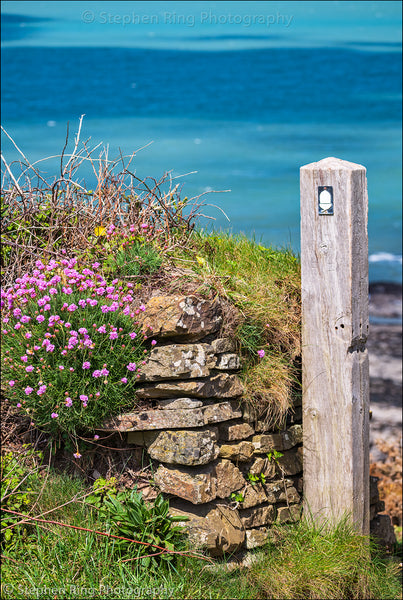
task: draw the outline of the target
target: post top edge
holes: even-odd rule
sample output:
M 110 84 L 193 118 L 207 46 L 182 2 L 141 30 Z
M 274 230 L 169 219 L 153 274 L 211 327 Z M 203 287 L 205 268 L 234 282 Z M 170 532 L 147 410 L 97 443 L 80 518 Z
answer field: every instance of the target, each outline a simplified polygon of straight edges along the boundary
M 315 162 L 310 163 L 301 167 L 301 169 L 327 169 L 348 170 L 352 171 L 355 170 L 359 170 L 363 169 L 366 170 L 366 168 L 362 165 L 333 157 L 328 157 Z

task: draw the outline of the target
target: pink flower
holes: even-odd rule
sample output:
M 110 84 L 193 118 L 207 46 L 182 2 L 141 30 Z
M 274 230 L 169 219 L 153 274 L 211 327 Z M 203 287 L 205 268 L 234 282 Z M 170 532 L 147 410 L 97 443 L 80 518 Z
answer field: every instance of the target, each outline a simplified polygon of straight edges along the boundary
M 111 332 L 109 336 L 109 339 L 114 340 L 112 339 L 117 339 L 118 337 L 118 333 L 116 332 Z
M 21 323 L 18 322 L 14 327 L 15 330 L 19 330 L 17 329 L 21 328 Z
M 265 356 L 265 352 L 262 348 L 262 350 L 258 350 L 258 352 L 257 353 L 260 358 L 263 358 Z
M 43 315 L 38 315 L 36 318 L 37 322 L 41 323 L 42 322 L 46 319 L 45 318 Z
M 94 435 L 94 440 L 98 440 L 99 439 L 99 435 L 95 434 L 97 435 Z
M 74 458 L 78 459 L 81 458 L 82 455 L 78 452 L 73 454 Z
M 51 414 L 51 418 L 53 419 L 58 418 L 58 414 L 54 412 L 52 413 Z
M 67 397 L 65 403 L 66 407 L 71 407 L 73 403 L 71 398 L 69 397 Z
M 127 384 L 127 379 L 128 378 L 125 377 L 121 378 L 121 382 L 125 384 L 126 382 Z
M 37 393 L 37 395 L 43 395 L 41 394 L 45 393 L 47 386 L 45 385 L 41 385 L 38 390 Z
M 17 406 L 16 404 L 17 408 L 21 408 L 22 407 L 21 403 L 17 403 Z
M 143 304 L 142 303 L 139 307 L 140 310 L 144 312 L 146 309 L 145 305 Z
M 90 366 L 90 362 L 86 361 L 85 361 L 82 366 L 83 369 L 89 369 L 91 365 Z
M 70 372 L 74 372 L 75 369 L 72 367 L 70 367 L 69 370 Z
M 25 335 L 26 340 L 27 339 L 30 339 L 32 337 L 32 333 L 31 332 L 27 332 Z
M 34 368 L 32 365 L 28 365 L 30 366 L 27 366 L 25 370 L 27 371 L 25 372 L 31 372 L 35 369 Z
M 103 325 L 96 330 L 100 333 L 106 333 L 106 329 L 105 325 Z
M 12 387 L 15 385 L 15 381 L 14 380 L 10 380 L 9 382 L 9 386 Z
M 157 342 L 156 340 L 152 340 L 151 343 L 152 346 L 154 346 L 158 343 Z
M 33 389 L 34 388 L 27 386 L 29 387 L 26 387 L 24 391 L 26 395 L 28 395 L 32 393 Z
M 21 359 L 23 362 L 27 362 L 28 358 L 28 357 L 27 355 L 23 355 L 22 357 L 21 355 Z
M 142 229 L 146 229 L 148 228 L 148 224 L 144 223 L 142 223 L 141 226 Z
M 80 400 L 83 402 L 87 402 L 88 400 L 88 396 L 86 395 L 80 395 Z
M 101 371 L 99 370 L 95 370 L 92 375 L 92 376 L 96 378 L 101 377 Z
M 137 337 L 137 334 L 134 332 L 130 332 L 132 333 L 129 333 L 130 338 L 133 339 Z
M 136 369 L 136 363 L 130 363 L 127 365 L 127 369 L 130 371 L 135 371 Z
M 59 365 L 58 367 L 60 371 L 64 370 L 64 366 L 63 365 Z

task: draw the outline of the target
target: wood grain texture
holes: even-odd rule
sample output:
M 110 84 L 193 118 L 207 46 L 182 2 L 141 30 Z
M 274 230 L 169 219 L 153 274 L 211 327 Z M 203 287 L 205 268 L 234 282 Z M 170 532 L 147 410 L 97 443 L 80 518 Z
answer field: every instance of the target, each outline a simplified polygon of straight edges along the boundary
M 334 158 L 327 158 L 302 167 L 300 173 L 301 195 L 302 330 L 304 495 L 305 510 L 310 511 L 316 520 L 326 519 L 333 523 L 348 512 L 359 531 L 369 534 L 369 373 L 366 343 L 368 331 L 368 261 L 367 220 L 368 207 L 366 171 L 363 166 Z M 333 186 L 334 215 L 318 215 L 318 186 Z

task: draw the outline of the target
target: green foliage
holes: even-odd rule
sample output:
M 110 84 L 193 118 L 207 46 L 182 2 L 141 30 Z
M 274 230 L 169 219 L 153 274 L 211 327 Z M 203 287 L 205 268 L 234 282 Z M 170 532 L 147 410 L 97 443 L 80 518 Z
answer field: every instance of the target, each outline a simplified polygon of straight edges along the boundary
M 92 494 L 86 497 L 85 501 L 89 504 L 106 514 L 105 505 L 105 500 L 108 498 L 115 498 L 120 501 L 126 498 L 126 492 L 118 492 L 116 487 L 117 481 L 115 477 L 108 478 L 107 480 L 101 477 L 94 482 Z
M 276 461 L 283 456 L 283 453 L 280 452 L 275 449 L 266 454 L 269 461 Z
M 128 242 L 124 242 L 116 254 L 110 255 L 105 262 L 105 267 L 108 268 L 122 276 L 137 276 L 141 274 L 151 274 L 158 270 L 162 263 L 162 259 L 158 252 L 153 245 L 142 238 L 138 238 Z
M 234 502 L 242 503 L 244 501 L 244 497 L 242 493 L 240 492 L 232 492 L 230 495 L 230 499 Z
M 343 519 L 334 527 L 325 522 L 321 525 L 314 524 L 307 514 L 297 525 L 272 527 L 270 541 L 265 552 L 262 552 L 260 561 L 252 565 L 250 576 L 255 582 L 260 598 L 286 598 L 292 600 L 304 598 L 338 599 L 343 600 L 358 599 L 401 598 L 401 588 L 398 581 L 398 566 L 382 558 L 376 546 L 365 536 L 358 533 L 351 524 L 351 520 L 347 518 Z
M 151 547 L 147 544 L 152 544 L 171 551 L 183 548 L 183 527 L 174 526 L 174 522 L 183 521 L 183 517 L 169 515 L 169 504 L 160 493 L 152 504 L 146 503 L 142 494 L 134 490 L 126 492 L 119 498 L 109 494 L 105 497 L 103 505 L 106 518 L 111 527 L 111 532 L 146 544 L 134 544 L 124 540 L 118 540 L 115 546 L 122 552 L 130 553 L 141 559 L 141 564 L 148 568 L 157 568 L 161 563 L 173 566 L 175 562 L 175 554 L 163 553 L 156 556 L 147 556 L 160 552 L 160 549 Z
M 44 264 L 38 260 L 36 274 L 28 279 L 31 286 L 26 286 L 27 277 L 19 279 L 5 294 L 8 306 L 4 313 L 3 322 L 7 327 L 3 332 L 2 356 L 3 380 L 7 382 L 10 401 L 33 419 L 36 426 L 55 435 L 66 433 L 74 437 L 77 432 L 86 432 L 101 424 L 105 418 L 133 404 L 139 367 L 144 356 L 144 339 L 136 317 L 144 308 L 133 308 L 132 284 L 123 284 L 117 279 L 106 281 L 95 268 L 77 267 L 75 259 L 64 259 L 63 263 L 52 261 Z M 45 272 L 41 279 L 40 270 Z
M 248 472 L 248 479 L 252 485 L 260 484 L 264 485 L 266 482 L 265 475 L 262 473 L 256 474 Z
M 10 451 L 1 456 L 1 508 L 26 514 L 33 501 L 35 494 L 32 488 L 32 483 L 37 477 L 36 472 L 32 471 L 32 461 L 42 460 L 42 454 L 29 448 L 28 446 L 24 446 L 25 451 L 22 457 Z M 2 526 L 1 544 L 10 547 L 15 540 L 15 536 L 17 532 L 26 540 L 30 531 L 30 527 L 26 525 L 11 526 L 21 520 L 20 516 L 1 511 L 1 528 Z

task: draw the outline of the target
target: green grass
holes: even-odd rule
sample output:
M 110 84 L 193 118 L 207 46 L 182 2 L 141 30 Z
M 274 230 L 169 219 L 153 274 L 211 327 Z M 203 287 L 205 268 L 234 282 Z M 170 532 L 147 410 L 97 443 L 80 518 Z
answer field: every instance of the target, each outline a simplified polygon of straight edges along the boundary
M 300 332 L 300 262 L 290 249 L 277 250 L 265 247 L 241 235 L 234 236 L 224 233 L 207 233 L 195 231 L 182 252 L 174 254 L 177 264 L 183 263 L 197 272 L 201 283 L 199 291 L 212 291 L 228 302 L 233 308 L 225 307 L 227 321 L 224 325 L 228 335 L 236 340 L 243 360 L 242 378 L 246 387 L 245 400 L 259 417 L 266 413 L 271 426 L 280 426 L 299 388 L 300 368 L 298 360 L 301 351 Z M 264 359 L 258 358 L 258 350 L 265 350 Z
M 225 560 L 221 562 L 222 568 L 214 567 L 208 562 L 197 558 L 181 557 L 175 570 L 160 569 L 154 572 L 137 561 L 124 562 L 131 554 L 117 554 L 114 541 L 97 535 L 94 530 L 105 530 L 105 522 L 81 499 L 89 491 L 80 479 L 48 471 L 46 485 L 43 479 L 33 481 L 31 485 L 38 494 L 34 514 L 46 519 L 87 528 L 93 531 L 79 531 L 49 523 L 38 523 L 33 527 L 29 538 L 19 537 L 12 547 L 2 549 L 2 598 L 24 599 L 47 598 L 99 598 L 112 597 L 118 599 L 138 597 L 151 598 L 214 598 L 355 599 L 373 598 L 392 599 L 402 598 L 397 565 L 381 556 L 374 546 L 370 557 L 368 539 L 354 532 L 345 522 L 330 531 L 316 528 L 304 520 L 296 525 L 279 527 L 272 531 L 271 542 L 266 547 L 255 552 L 256 561 L 251 568 L 229 572 L 224 569 Z M 47 512 L 60 505 L 57 511 Z

